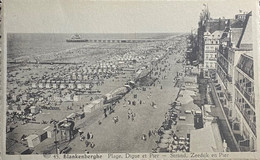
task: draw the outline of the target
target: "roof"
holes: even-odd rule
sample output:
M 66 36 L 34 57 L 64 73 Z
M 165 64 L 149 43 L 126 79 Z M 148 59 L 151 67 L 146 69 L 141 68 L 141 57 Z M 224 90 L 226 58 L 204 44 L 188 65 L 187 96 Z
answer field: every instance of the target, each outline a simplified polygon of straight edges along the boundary
M 245 23 L 241 20 L 236 20 L 229 26 L 232 28 L 243 28 L 244 24 Z
M 204 31 L 204 36 L 210 36 L 212 34 L 208 31 L 206 31 L 205 33 Z
M 221 37 L 223 33 L 223 31 L 221 30 L 216 30 L 216 31 L 212 33 L 212 39 L 213 37 L 216 38 L 221 38 Z
M 210 32 L 211 33 L 215 32 L 217 30 L 224 30 L 226 26 L 228 19 L 222 19 L 218 18 L 220 19 L 212 19 L 207 21 L 206 24 L 206 30 Z
M 211 123 L 211 125 L 208 125 L 203 128 L 191 131 L 190 146 L 190 151 L 193 152 L 222 152 L 223 150 L 222 140 L 217 123 Z
M 197 83 L 197 77 L 195 76 L 185 76 L 184 79 L 185 82 L 196 83 Z
M 36 134 L 32 134 L 28 136 L 27 135 L 26 139 L 32 140 L 38 137 L 40 137 Z
M 231 35 L 232 39 L 231 37 L 231 41 L 234 45 L 238 45 L 237 44 L 241 36 L 243 29 L 244 28 L 232 28 L 231 31 L 232 29 Z
M 91 102 L 94 104 L 97 104 L 103 101 L 103 98 L 99 98 L 101 99 L 97 99 Z
M 237 48 L 244 49 L 253 49 L 253 45 L 252 32 L 252 12 L 249 12 L 246 17 L 245 24 L 243 28 L 242 34 L 241 35 L 239 39 L 237 44 Z

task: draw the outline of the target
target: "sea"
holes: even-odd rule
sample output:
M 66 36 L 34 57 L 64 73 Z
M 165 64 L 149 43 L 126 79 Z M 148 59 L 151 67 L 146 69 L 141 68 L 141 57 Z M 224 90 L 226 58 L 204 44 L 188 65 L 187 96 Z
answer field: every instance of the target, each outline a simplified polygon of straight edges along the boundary
M 53 53 L 72 48 L 83 47 L 86 42 L 67 42 L 65 41 L 75 34 L 59 33 L 7 33 L 7 56 L 8 60 L 19 59 L 19 57 L 24 57 L 22 58 L 29 57 L 35 55 L 41 55 L 47 53 Z M 83 33 L 78 35 L 80 35 L 82 39 L 164 39 L 168 37 L 180 34 L 181 33 L 123 33 L 125 34 L 117 33 L 105 34 L 97 33 L 99 34 L 91 33 Z

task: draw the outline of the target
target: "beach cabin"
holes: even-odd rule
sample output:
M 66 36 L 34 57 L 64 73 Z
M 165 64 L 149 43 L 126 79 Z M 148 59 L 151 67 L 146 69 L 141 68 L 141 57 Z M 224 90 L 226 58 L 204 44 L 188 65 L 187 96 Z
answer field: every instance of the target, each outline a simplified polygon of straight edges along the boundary
M 84 75 L 83 78 L 83 80 L 88 80 L 88 76 L 86 75 Z
M 30 112 L 33 114 L 37 114 L 39 112 L 39 108 L 35 106 L 31 106 L 30 108 Z
M 44 88 L 44 86 L 43 82 L 39 82 L 38 86 L 40 87 L 38 88 L 42 88 L 40 89 Z
M 43 130 L 47 132 L 47 138 L 52 138 L 54 133 L 54 129 L 52 127 L 48 126 L 43 129 Z
M 57 89 L 58 87 L 56 83 L 53 83 L 52 86 L 53 89 Z
M 32 82 L 32 88 L 37 88 L 37 84 L 34 82 Z
M 29 148 L 33 148 L 39 144 L 40 144 L 40 139 L 38 135 L 34 134 L 30 135 L 25 138 L 27 140 L 28 146 Z
M 82 80 L 83 79 L 83 75 L 82 74 L 78 74 L 77 78 L 78 80 Z
M 45 85 L 46 89 L 50 89 L 51 87 L 51 86 L 50 82 L 46 82 L 46 87 Z
M 77 78 L 77 76 L 74 72 L 71 77 L 72 80 L 76 80 Z
M 95 104 L 92 103 L 84 107 L 84 112 L 86 113 L 90 113 L 94 111 L 95 109 Z
M 76 84 L 77 89 L 82 89 L 83 87 L 82 83 L 79 81 L 77 81 Z
M 87 89 L 91 89 L 91 85 L 87 83 L 85 85 L 86 90 Z
M 60 88 L 63 89 L 67 88 L 66 87 L 65 83 L 63 82 L 60 83 Z
M 102 98 L 92 101 L 92 105 L 93 103 L 95 105 L 95 109 L 97 109 L 103 107 L 103 104 L 104 100 L 105 99 Z
M 79 95 L 73 95 L 73 101 L 77 102 L 77 100 L 78 102 L 80 98 Z
M 69 82 L 68 87 L 70 89 L 75 89 L 75 83 L 73 82 Z

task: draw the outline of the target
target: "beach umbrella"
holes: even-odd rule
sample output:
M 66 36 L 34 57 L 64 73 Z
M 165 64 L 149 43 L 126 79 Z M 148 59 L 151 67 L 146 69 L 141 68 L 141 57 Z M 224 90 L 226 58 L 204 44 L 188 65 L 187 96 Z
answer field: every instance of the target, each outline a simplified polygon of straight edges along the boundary
M 167 139 L 171 138 L 172 136 L 168 134 L 164 134 L 163 133 L 162 138 Z
M 161 139 L 160 138 L 160 143 L 169 143 L 170 140 L 168 139 L 163 139 L 165 138 Z
M 173 145 L 173 143 L 171 146 L 173 150 L 176 150 L 177 149 L 177 145 Z
M 158 146 L 160 148 L 168 148 L 169 145 L 164 143 L 159 143 Z
M 163 133 L 165 134 L 169 134 L 167 135 L 172 134 L 172 130 L 164 130 Z

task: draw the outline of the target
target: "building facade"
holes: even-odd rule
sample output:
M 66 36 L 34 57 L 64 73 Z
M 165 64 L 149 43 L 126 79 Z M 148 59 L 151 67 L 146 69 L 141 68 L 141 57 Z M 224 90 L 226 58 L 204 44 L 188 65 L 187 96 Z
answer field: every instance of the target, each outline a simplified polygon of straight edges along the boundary
M 211 33 L 208 31 L 204 33 L 204 44 L 205 42 L 204 49 L 204 77 L 209 78 L 210 74 L 210 71 L 213 70 L 213 72 L 216 68 L 217 56 L 217 51 L 219 48 L 219 42 L 223 32 L 218 30 Z
M 235 20 L 225 30 L 220 40 L 219 48 L 217 54 L 216 78 L 218 83 L 216 86 L 217 94 L 223 108 L 231 126 L 234 135 L 239 146 L 241 151 L 256 151 L 256 126 L 255 109 L 254 76 L 253 45 L 252 39 L 250 38 L 252 35 L 252 25 L 251 12 L 245 15 L 247 16 L 241 20 L 241 17 L 237 16 Z

